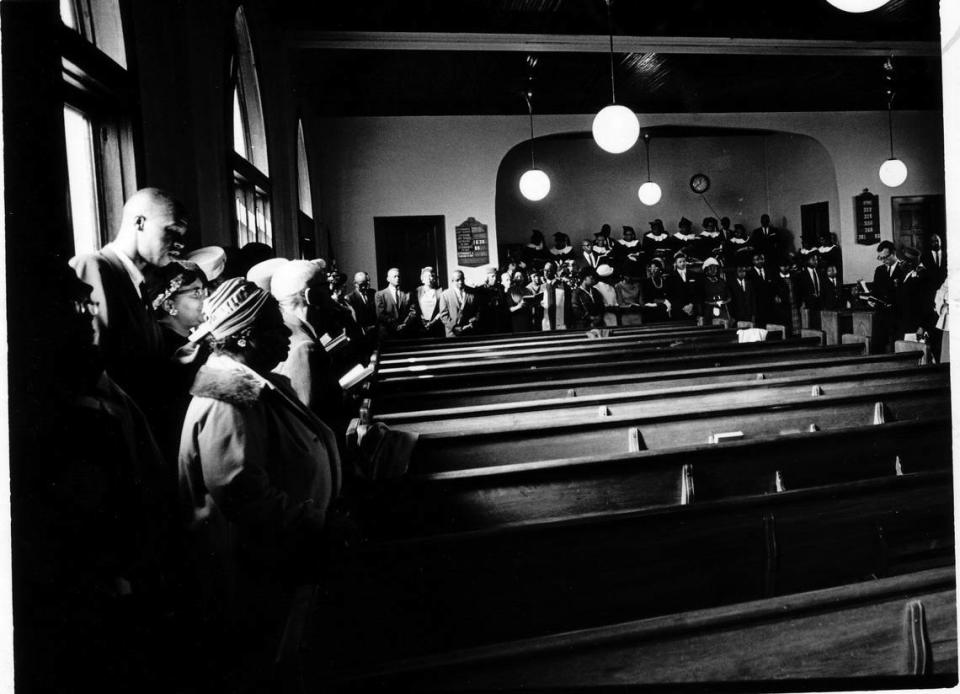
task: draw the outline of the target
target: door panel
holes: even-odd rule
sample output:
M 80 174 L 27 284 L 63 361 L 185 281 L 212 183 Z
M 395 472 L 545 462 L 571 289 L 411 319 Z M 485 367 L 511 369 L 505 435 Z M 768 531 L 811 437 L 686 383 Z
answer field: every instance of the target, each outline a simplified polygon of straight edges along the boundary
M 445 216 L 427 216 L 374 217 L 376 256 L 377 263 L 375 285 L 380 289 L 386 286 L 385 275 L 390 268 L 395 267 L 401 271 L 401 289 L 411 291 L 419 285 L 420 270 L 426 266 L 433 266 L 437 272 L 440 288 L 446 288 Z

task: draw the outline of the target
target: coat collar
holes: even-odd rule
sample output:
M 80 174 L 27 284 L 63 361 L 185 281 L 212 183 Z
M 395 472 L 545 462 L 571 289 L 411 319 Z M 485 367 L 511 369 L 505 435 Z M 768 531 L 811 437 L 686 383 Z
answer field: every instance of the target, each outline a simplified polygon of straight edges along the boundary
M 268 380 L 248 367 L 225 355 L 211 355 L 198 372 L 190 392 L 194 397 L 204 397 L 240 407 L 251 407 L 261 399 L 263 392 L 274 387 Z

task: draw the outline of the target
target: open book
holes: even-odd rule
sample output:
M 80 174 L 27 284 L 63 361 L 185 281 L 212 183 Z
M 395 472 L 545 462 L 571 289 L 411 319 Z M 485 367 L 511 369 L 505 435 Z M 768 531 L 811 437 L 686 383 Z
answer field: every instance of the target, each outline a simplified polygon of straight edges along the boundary
M 340 386 L 345 390 L 352 388 L 362 383 L 374 373 L 374 365 L 369 365 L 365 367 L 360 364 L 357 364 L 346 373 L 340 377 L 339 382 Z
M 332 339 L 328 333 L 324 333 L 319 339 L 324 348 L 327 353 L 331 353 L 349 343 L 350 341 L 346 334 L 346 330 L 339 335 L 333 338 Z
M 868 303 L 869 304 L 876 304 L 883 307 L 890 307 L 892 304 L 871 294 L 865 281 L 861 279 L 858 281 L 857 285 L 860 290 L 856 298 Z

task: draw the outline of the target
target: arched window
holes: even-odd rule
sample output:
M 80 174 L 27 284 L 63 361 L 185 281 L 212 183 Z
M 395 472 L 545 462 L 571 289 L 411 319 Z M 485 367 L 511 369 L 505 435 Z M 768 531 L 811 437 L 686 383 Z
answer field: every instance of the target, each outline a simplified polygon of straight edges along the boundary
M 298 228 L 299 250 L 301 258 L 311 259 L 317 256 L 317 251 L 315 239 L 315 228 L 309 165 L 302 121 L 298 121 L 297 134 L 297 163 L 299 207 L 298 216 Z
M 250 242 L 260 242 L 273 246 L 272 219 L 270 197 L 271 193 L 265 129 L 259 83 L 251 40 L 243 7 L 239 7 L 235 15 L 235 52 L 232 67 L 232 97 L 233 143 L 232 164 L 237 226 L 237 241 L 240 247 Z
M 137 189 L 133 133 L 130 120 L 132 105 L 130 101 L 135 78 L 128 72 L 121 9 L 118 0 L 59 0 L 60 14 L 64 27 L 62 46 L 63 111 L 70 219 L 76 253 L 95 251 L 109 240 L 118 227 L 124 200 Z M 98 54 L 111 58 L 106 62 Z M 97 49 L 91 52 L 89 43 Z

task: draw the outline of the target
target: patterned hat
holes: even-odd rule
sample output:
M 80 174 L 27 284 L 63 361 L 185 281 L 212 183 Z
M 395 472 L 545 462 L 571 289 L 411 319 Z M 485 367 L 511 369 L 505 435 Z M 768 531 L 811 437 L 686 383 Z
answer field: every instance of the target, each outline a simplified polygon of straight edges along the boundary
M 253 325 L 261 309 L 269 297 L 269 293 L 242 278 L 233 278 L 226 281 L 209 297 L 204 302 L 202 311 L 204 320 L 189 337 L 190 342 L 196 342 L 208 335 L 219 341 Z

